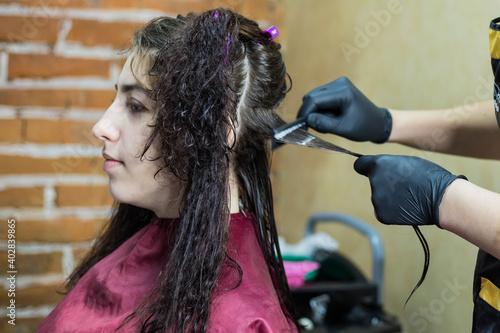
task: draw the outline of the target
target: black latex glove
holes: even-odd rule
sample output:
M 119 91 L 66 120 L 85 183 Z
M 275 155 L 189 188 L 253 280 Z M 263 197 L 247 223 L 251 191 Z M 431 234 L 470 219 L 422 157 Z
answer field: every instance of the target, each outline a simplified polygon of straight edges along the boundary
M 297 118 L 307 116 L 306 121 L 308 126 L 322 133 L 330 133 L 338 135 L 354 141 L 371 141 L 375 143 L 383 143 L 387 141 L 392 129 L 392 117 L 387 109 L 377 107 L 367 98 L 344 76 L 334 81 L 319 87 L 306 94 L 303 98 L 303 103 L 298 113 Z
M 439 207 L 446 189 L 456 178 L 467 179 L 463 176 L 456 176 L 436 164 L 421 158 L 409 156 L 383 155 L 364 156 L 357 159 L 353 168 L 359 173 L 369 178 L 372 191 L 372 201 L 377 219 L 384 224 L 412 225 L 416 226 L 435 224 L 439 227 Z

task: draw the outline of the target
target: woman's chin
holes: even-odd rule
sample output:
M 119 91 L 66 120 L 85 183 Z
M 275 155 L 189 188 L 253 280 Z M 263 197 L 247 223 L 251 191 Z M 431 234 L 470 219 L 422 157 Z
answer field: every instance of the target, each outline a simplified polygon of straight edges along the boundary
M 134 205 L 138 205 L 134 203 L 134 198 L 130 196 L 130 190 L 123 188 L 117 184 L 114 184 L 111 180 L 108 187 L 111 196 L 116 202 L 121 203 Z

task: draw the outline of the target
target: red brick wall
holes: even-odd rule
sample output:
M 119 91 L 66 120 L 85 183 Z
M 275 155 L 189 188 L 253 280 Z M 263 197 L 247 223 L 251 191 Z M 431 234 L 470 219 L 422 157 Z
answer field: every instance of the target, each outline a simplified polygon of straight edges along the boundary
M 96 233 L 108 216 L 112 200 L 107 190 L 108 177 L 102 170 L 101 143 L 92 136 L 91 128 L 114 97 L 113 86 L 123 63 L 117 51 L 127 45 L 133 31 L 153 17 L 198 11 L 220 6 L 229 7 L 259 21 L 264 25 L 279 25 L 284 21 L 281 0 L 39 0 L 24 0 L 12 1 L 0 0 L 0 215 L 2 219 L 0 223 L 0 298 L 1 332 L 34 332 L 39 323 L 61 298 L 55 291 L 87 249 Z M 16 284 L 15 297 L 8 297 L 7 271 L 12 271 L 7 262 L 8 239 L 7 219 L 15 219 L 16 255 L 15 268 Z M 9 325 L 6 309 L 11 299 L 15 299 L 16 311 L 16 326 Z

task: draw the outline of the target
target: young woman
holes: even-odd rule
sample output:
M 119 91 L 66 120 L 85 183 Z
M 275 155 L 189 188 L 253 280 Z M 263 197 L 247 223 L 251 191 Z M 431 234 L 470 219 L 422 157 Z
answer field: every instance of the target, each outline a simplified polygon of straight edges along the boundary
M 297 332 L 289 291 L 278 246 L 268 166 L 268 145 L 274 129 L 284 123 L 275 112 L 288 91 L 285 66 L 277 44 L 253 22 L 229 10 L 220 9 L 176 18 L 159 17 L 135 33 L 130 53 L 116 84 L 117 95 L 110 107 L 94 127 L 93 134 L 103 141 L 104 170 L 109 176 L 109 191 L 117 203 L 107 227 L 96 240 L 90 252 L 68 278 L 66 285 L 67 295 L 38 328 L 38 332 L 227 332 Z

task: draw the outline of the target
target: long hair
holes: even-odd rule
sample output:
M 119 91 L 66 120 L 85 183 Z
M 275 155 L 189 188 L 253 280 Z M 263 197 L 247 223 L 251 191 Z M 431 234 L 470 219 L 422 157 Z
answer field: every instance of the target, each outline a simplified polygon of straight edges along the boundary
M 285 123 L 276 113 L 288 90 L 286 70 L 278 43 L 269 40 L 269 35 L 263 32 L 255 22 L 226 9 L 218 9 L 199 14 L 191 14 L 177 18 L 161 17 L 153 20 L 134 34 L 132 49 L 134 62 L 150 59 L 149 82 L 152 87 L 151 96 L 156 102 L 158 110 L 156 121 L 140 158 L 153 146 L 157 155 L 154 160 L 159 162 L 161 166 L 155 176 L 167 171 L 179 178 L 185 186 L 181 196 L 180 215 L 175 227 L 175 244 L 169 248 L 170 254 L 154 289 L 139 305 L 123 324 L 135 318 L 142 319 L 142 332 L 204 332 L 208 329 L 211 299 L 223 264 L 239 268 L 225 251 L 229 235 L 229 175 L 232 168 L 237 179 L 240 195 L 240 203 L 254 223 L 257 237 L 272 279 L 282 303 L 283 311 L 293 324 L 294 311 L 279 249 L 273 210 L 272 192 L 269 174 L 269 142 L 275 128 Z M 90 252 L 68 278 L 65 289 L 70 290 L 87 271 L 155 217 L 154 212 L 126 204 L 117 204 L 112 217 L 103 233 L 97 238 Z

